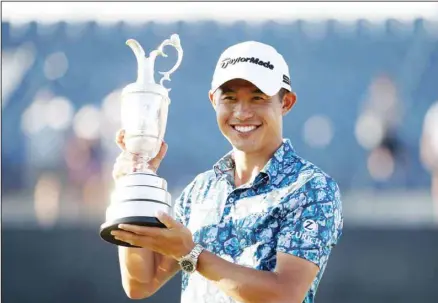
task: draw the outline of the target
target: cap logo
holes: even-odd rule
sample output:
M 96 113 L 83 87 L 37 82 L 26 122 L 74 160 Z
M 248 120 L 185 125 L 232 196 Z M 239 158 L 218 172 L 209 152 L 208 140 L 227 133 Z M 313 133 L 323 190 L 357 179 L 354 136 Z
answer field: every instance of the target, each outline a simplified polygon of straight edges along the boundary
M 260 58 L 250 57 L 239 57 L 237 58 L 227 58 L 223 59 L 221 63 L 221 67 L 224 69 L 228 67 L 229 64 L 234 65 L 238 63 L 244 62 L 248 62 L 250 63 L 259 65 L 272 70 L 274 69 L 274 65 L 271 64 L 270 61 L 265 62 L 259 59 Z
M 283 82 L 288 85 L 290 85 L 290 80 L 288 76 L 284 75 L 283 76 Z

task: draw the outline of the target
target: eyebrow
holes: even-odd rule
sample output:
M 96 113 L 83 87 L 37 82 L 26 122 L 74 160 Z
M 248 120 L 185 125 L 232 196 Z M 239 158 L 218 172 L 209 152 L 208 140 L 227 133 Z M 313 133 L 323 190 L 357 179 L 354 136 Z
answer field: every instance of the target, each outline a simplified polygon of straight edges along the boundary
M 231 93 L 235 93 L 235 91 L 228 87 L 222 87 L 221 90 L 222 94 Z
M 258 89 L 253 90 L 252 94 L 253 93 L 260 94 L 265 94 L 265 93 L 261 91 L 261 90 L 257 88 Z

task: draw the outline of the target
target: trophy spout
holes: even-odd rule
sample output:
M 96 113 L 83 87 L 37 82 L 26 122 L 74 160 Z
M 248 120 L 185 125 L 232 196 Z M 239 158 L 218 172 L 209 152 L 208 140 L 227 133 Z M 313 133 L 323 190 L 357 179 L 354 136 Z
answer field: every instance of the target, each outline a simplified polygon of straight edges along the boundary
M 143 49 L 139 43 L 135 40 L 134 39 L 130 39 L 126 41 L 126 43 L 132 50 L 137 60 L 137 82 L 140 83 L 144 83 L 145 81 L 145 70 L 143 66 L 145 62 L 145 53 Z

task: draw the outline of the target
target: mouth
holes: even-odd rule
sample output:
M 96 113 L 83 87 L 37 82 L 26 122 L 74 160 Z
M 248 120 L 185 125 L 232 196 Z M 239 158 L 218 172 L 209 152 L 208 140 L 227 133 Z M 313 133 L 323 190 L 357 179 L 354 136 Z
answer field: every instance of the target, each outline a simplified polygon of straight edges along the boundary
M 236 131 L 240 133 L 250 133 L 254 131 L 260 127 L 262 125 L 231 125 L 232 128 Z

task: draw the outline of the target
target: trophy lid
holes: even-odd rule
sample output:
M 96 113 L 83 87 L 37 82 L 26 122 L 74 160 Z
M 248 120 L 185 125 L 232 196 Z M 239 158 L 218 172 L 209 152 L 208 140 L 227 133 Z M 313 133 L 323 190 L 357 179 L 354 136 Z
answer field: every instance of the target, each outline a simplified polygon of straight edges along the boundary
M 166 88 L 162 85 L 164 80 L 170 81 L 170 74 L 174 72 L 179 66 L 181 62 L 183 53 L 181 46 L 179 37 L 177 34 L 173 34 L 170 38 L 165 40 L 158 48 L 150 53 L 149 57 L 145 57 L 145 52 L 141 46 L 136 40 L 132 39 L 127 40 L 126 43 L 133 51 L 137 60 L 137 81 L 126 86 L 122 91 L 122 95 L 127 93 L 146 92 L 156 93 L 165 97 L 168 99 L 168 92 L 171 90 Z M 154 67 L 156 58 L 160 55 L 167 58 L 167 56 L 162 49 L 167 45 L 173 46 L 178 51 L 178 60 L 172 69 L 166 72 L 158 72 L 163 75 L 163 76 L 159 84 L 156 83 L 154 77 Z

